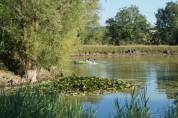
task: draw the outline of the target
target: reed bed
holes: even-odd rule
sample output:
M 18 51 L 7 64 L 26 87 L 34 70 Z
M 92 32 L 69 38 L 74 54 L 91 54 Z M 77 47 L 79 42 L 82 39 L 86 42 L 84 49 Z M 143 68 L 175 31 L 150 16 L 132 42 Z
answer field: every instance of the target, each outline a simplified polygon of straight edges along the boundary
M 95 113 L 90 110 L 88 112 L 84 111 L 82 105 L 76 100 L 66 100 L 65 98 L 55 95 L 50 95 L 35 93 L 31 93 L 30 91 L 22 90 L 24 89 L 20 89 L 15 93 L 10 95 L 6 95 L 4 94 L 0 95 L 0 117 L 3 118 L 93 118 L 95 117 Z

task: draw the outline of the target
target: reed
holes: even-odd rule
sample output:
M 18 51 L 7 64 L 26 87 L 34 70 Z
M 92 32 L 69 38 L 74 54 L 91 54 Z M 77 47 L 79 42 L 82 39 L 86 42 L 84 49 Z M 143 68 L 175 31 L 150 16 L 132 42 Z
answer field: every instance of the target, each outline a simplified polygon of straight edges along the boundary
M 122 107 L 120 104 L 118 99 L 116 99 L 115 104 L 116 113 L 115 118 L 151 118 L 151 115 L 150 110 L 148 106 L 148 100 L 149 100 L 146 96 L 146 89 L 141 90 L 141 91 L 142 92 L 138 93 L 137 94 L 135 89 L 131 91 L 131 97 L 128 101 L 126 98 L 125 103 Z
M 83 109 L 82 104 L 75 100 L 67 100 L 61 97 L 54 95 L 49 95 L 29 92 L 22 89 L 11 95 L 6 95 L 4 94 L 0 96 L 0 117 L 3 118 L 94 118 L 95 116 L 95 112 L 94 114 L 91 109 L 89 112 L 85 112 Z
M 82 103 L 78 101 L 73 99 L 74 98 L 67 99 L 64 97 L 52 94 L 42 94 L 38 92 L 33 93 L 27 90 L 24 90 L 24 88 L 22 88 L 12 94 L 1 94 L 0 97 L 0 117 L 3 118 L 96 118 L 96 110 L 92 108 L 92 107 L 86 110 L 84 110 Z M 124 104 L 120 103 L 118 99 L 115 100 L 115 113 L 114 118 L 154 118 L 152 115 L 148 106 L 149 99 L 146 95 L 146 90 L 142 89 L 140 92 L 133 90 L 128 100 L 126 97 Z M 162 114 L 161 118 L 178 118 L 178 105 L 176 102 L 176 104 L 168 108 L 167 112 L 164 113 L 166 114 Z
M 178 118 L 178 103 L 176 102 L 175 104 L 168 108 L 165 115 L 164 114 L 164 118 Z

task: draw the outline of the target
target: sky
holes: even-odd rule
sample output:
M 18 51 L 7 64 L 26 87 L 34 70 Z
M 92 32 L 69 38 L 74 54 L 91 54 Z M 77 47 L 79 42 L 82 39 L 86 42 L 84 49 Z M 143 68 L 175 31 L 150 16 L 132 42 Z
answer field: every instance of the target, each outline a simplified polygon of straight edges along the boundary
M 147 18 L 148 22 L 152 24 L 153 26 L 156 22 L 155 14 L 159 8 L 163 8 L 165 7 L 167 2 L 174 1 L 172 2 L 178 1 L 178 0 L 100 0 L 101 7 L 100 16 L 100 23 L 101 25 L 105 25 L 105 21 L 109 18 L 114 17 L 120 8 L 127 7 L 132 5 L 136 5 L 139 9 L 141 14 L 142 14 Z

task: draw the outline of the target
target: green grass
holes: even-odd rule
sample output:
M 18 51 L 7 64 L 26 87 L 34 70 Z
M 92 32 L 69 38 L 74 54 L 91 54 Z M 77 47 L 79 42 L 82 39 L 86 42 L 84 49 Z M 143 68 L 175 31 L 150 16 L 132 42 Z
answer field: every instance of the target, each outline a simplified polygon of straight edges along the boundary
M 115 101 L 115 105 L 116 113 L 115 118 L 151 118 L 151 115 L 150 110 L 148 106 L 148 100 L 149 100 L 146 96 L 146 89 L 144 89 L 138 94 L 134 89 L 131 93 L 131 99 L 129 100 L 126 99 L 124 106 L 121 106 L 118 100 Z
M 174 103 L 176 104 L 172 106 L 168 108 L 168 109 L 164 117 L 165 118 L 178 118 L 178 103 Z
M 116 46 L 108 45 L 110 46 L 104 45 L 83 45 L 79 52 L 79 54 L 84 54 L 88 55 L 97 54 L 106 54 L 104 55 L 111 54 L 127 54 L 129 53 L 130 55 L 129 50 L 135 51 L 132 53 L 137 54 L 168 54 L 172 55 L 174 54 L 178 54 L 178 46 L 174 46 L 162 45 L 158 46 L 150 45 L 152 46 L 140 45 L 132 45 L 120 46 Z
M 16 93 L 5 95 L 7 94 L 0 94 L 0 117 L 3 118 L 96 118 L 96 114 L 97 110 L 96 111 L 92 108 L 90 108 L 86 111 L 85 112 L 82 106 L 82 103 L 76 100 L 71 99 L 67 99 L 63 97 L 53 94 L 42 94 L 38 92 L 33 92 L 28 91 L 23 88 L 22 88 L 15 92 Z M 131 99 L 127 100 L 126 98 L 125 104 L 123 106 L 119 105 L 121 104 L 118 99 L 115 101 L 115 105 L 116 113 L 114 117 L 115 118 L 152 118 L 152 115 L 148 106 L 149 99 L 146 96 L 146 91 L 144 88 L 139 94 L 134 91 L 131 92 Z M 169 108 L 165 114 L 162 114 L 161 118 L 178 118 L 178 106 L 176 103 L 176 105 Z
M 115 118 L 154 118 L 152 112 L 151 114 L 150 109 L 148 105 L 149 99 L 150 98 L 146 97 L 146 89 L 141 89 L 139 93 L 138 91 L 137 94 L 135 90 L 134 89 L 131 93 L 131 98 L 129 101 L 126 97 L 125 103 L 122 107 L 118 99 L 116 99 L 115 104 L 116 113 Z M 175 105 L 174 103 L 172 106 L 169 107 L 169 105 L 166 110 L 165 108 L 165 113 L 163 114 L 161 114 L 160 118 L 178 118 L 178 103 L 176 99 Z M 157 110 L 159 111 L 159 109 Z M 159 112 L 157 113 L 159 114 Z
M 30 91 L 25 91 L 22 89 L 11 95 L 0 95 L 0 117 L 3 118 L 94 118 L 95 116 L 95 114 L 92 109 L 87 112 L 83 110 L 81 103 L 75 100 L 67 100 L 63 98 L 56 95 L 51 95 L 35 93 L 31 93 Z

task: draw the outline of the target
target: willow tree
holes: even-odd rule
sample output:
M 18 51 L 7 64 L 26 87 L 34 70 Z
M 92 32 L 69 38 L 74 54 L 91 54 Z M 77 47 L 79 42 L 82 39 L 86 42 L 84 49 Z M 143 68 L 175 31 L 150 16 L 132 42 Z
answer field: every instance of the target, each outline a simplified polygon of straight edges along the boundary
M 83 0 L 48 0 L 1 0 L 0 3 L 0 47 L 1 45 L 0 52 L 1 59 L 8 68 L 10 70 L 18 74 L 25 75 L 34 82 L 36 81 L 36 76 L 38 67 L 49 68 L 52 66 L 55 66 L 62 69 L 65 64 L 61 60 L 66 60 L 66 56 L 69 56 L 70 52 L 74 49 L 73 47 L 80 37 L 79 32 L 86 27 L 85 16 L 84 12 L 87 2 Z
M 99 19 L 99 13 L 100 7 L 99 0 L 83 0 L 84 5 L 82 17 L 86 20 L 83 20 L 83 23 L 82 23 L 84 27 L 81 28 L 84 28 L 80 30 L 79 34 L 81 39 L 84 44 L 86 44 L 92 42 L 92 41 L 95 42 L 96 31 L 97 33 L 99 28 L 100 28 Z

